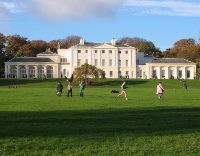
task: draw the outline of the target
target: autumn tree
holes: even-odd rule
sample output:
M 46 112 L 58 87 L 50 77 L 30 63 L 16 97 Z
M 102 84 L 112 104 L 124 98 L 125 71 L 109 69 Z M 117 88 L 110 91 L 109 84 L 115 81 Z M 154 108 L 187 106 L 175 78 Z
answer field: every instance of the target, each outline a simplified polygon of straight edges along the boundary
M 50 48 L 57 49 L 58 47 L 58 43 L 61 44 L 62 42 L 61 38 L 60 40 L 52 40 L 49 42 L 48 43 L 48 47 Z
M 85 81 L 86 83 L 87 78 L 91 77 L 94 78 L 99 78 L 101 76 L 102 72 L 102 70 L 94 66 L 87 63 L 83 64 L 81 66 L 74 69 L 74 73 L 73 73 L 75 81 Z
M 19 56 L 35 57 L 36 55 L 45 51 L 47 47 L 47 42 L 46 42 L 42 40 L 32 40 L 34 41 L 29 41 L 28 43 L 21 46 L 15 55 L 16 56 L 21 57 Z
M 173 47 L 169 49 L 166 49 L 166 50 L 163 54 L 165 58 L 184 58 L 189 60 L 195 62 L 195 59 L 198 58 L 200 53 L 199 52 L 199 47 L 200 45 L 196 44 L 195 40 L 191 38 L 187 39 L 183 39 L 179 40 L 173 44 Z
M 14 57 L 19 50 L 21 46 L 22 46 L 28 43 L 29 41 L 26 39 L 28 38 L 22 37 L 19 35 L 14 35 L 12 36 L 7 36 L 6 39 L 6 45 L 7 43 L 6 50 L 6 54 L 9 58 L 10 59 Z

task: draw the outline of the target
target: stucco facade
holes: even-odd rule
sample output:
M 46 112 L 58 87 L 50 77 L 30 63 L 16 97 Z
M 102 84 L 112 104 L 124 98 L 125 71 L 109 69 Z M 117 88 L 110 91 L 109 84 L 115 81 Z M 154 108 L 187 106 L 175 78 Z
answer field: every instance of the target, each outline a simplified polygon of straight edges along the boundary
M 69 77 L 73 73 L 74 69 L 78 67 L 87 62 L 87 63 L 95 66 L 103 70 L 107 78 L 117 78 L 121 76 L 123 77 L 148 79 L 151 78 L 165 78 L 167 79 L 172 78 L 176 78 L 193 79 L 196 69 L 196 64 L 192 62 L 182 59 L 157 59 L 152 56 L 146 55 L 142 52 L 137 52 L 135 48 L 125 44 L 117 43 L 116 39 L 112 39 L 110 43 L 91 43 L 85 42 L 83 38 L 81 38 L 80 43 L 67 49 L 57 49 L 57 53 L 53 53 L 49 50 L 43 53 L 39 54 L 35 57 L 20 57 L 14 58 L 5 63 L 5 78 L 33 78 L 31 77 L 39 78 L 43 77 L 50 78 L 58 78 L 66 76 Z

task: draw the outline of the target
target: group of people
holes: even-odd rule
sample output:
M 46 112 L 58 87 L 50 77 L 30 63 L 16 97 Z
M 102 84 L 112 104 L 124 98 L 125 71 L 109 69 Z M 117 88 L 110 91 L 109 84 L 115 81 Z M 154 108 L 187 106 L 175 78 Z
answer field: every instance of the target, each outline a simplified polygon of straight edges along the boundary
M 56 95 L 59 96 L 61 96 L 63 88 L 63 86 L 61 82 L 58 82 L 58 84 L 56 90 L 57 88 L 56 92 L 57 91 Z M 84 93 L 85 84 L 84 86 L 83 82 L 81 82 L 78 86 L 78 87 L 80 91 L 80 97 L 83 97 Z M 67 92 L 68 90 L 67 95 L 67 97 L 71 96 L 72 98 L 72 86 L 70 81 L 67 86 Z
M 126 100 L 128 100 L 126 89 L 127 88 L 128 88 L 126 84 L 126 80 L 124 80 L 121 86 L 122 91 L 116 96 L 116 99 L 120 96 L 124 94 Z M 164 91 L 164 89 L 161 82 L 159 82 L 156 89 L 156 94 L 158 95 L 158 99 L 161 99 Z M 80 91 L 80 97 L 83 97 L 84 93 L 85 86 L 82 81 L 78 86 L 78 87 Z M 55 95 L 60 96 L 61 96 L 63 88 L 63 86 L 60 81 L 57 86 L 57 94 Z M 67 93 L 67 97 L 71 96 L 72 98 L 72 86 L 70 82 L 69 82 L 67 87 L 68 91 Z M 188 88 L 187 90 L 187 84 L 185 83 L 184 82 L 184 87 L 187 92 Z

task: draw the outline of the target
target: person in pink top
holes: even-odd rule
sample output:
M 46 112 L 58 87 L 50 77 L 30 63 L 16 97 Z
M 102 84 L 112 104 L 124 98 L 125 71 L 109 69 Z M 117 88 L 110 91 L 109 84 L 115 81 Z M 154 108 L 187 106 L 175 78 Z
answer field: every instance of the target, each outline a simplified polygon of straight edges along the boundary
M 157 94 L 159 99 L 161 99 L 162 95 L 163 95 L 164 89 L 161 82 L 159 82 L 158 86 L 157 84 L 157 89 L 156 94 Z

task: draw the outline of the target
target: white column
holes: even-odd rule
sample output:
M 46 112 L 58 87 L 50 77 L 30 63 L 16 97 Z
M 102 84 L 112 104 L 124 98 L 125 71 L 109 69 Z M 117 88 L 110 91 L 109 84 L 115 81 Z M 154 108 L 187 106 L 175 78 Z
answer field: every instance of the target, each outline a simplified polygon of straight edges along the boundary
M 38 66 L 36 64 L 35 69 L 35 78 L 38 78 Z
M 159 65 L 157 70 L 158 74 L 157 72 L 157 78 L 160 79 L 161 79 L 161 67 Z
M 165 79 L 169 79 L 169 66 L 167 66 L 166 69 Z
M 188 78 L 186 76 L 186 67 L 183 67 L 183 69 L 182 78 L 184 79 Z
M 5 65 L 5 78 L 8 78 L 8 67 L 9 66 Z
M 175 69 L 174 76 L 173 74 L 174 78 L 178 79 L 177 78 L 179 77 L 178 72 L 178 67 L 176 65 Z
M 21 66 L 17 65 L 17 78 L 20 78 L 20 67 Z
M 30 66 L 26 65 L 26 73 L 28 79 L 29 77 L 29 67 Z

